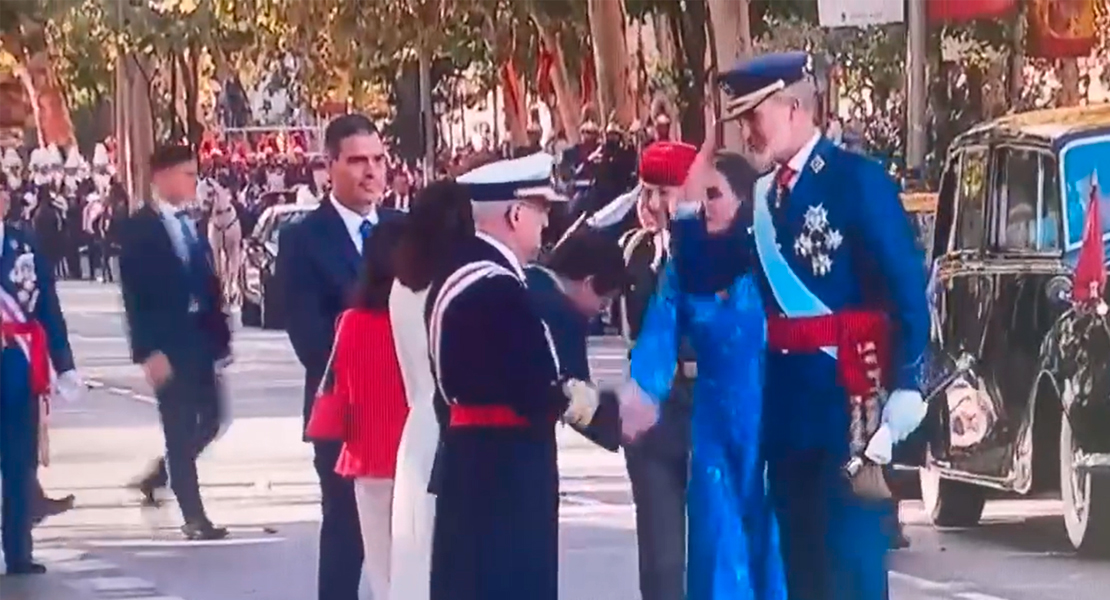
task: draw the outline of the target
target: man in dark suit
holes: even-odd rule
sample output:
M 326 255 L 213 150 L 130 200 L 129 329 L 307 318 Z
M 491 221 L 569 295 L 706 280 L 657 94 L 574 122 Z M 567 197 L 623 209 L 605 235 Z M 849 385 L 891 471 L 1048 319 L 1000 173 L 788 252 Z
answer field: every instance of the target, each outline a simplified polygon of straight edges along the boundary
M 216 365 L 230 358 L 230 332 L 212 262 L 212 253 L 205 238 L 197 234 L 196 225 L 183 209 L 196 197 L 197 161 L 191 147 L 174 145 L 158 147 L 151 156 L 152 198 L 121 226 L 120 276 L 133 360 L 140 365 L 156 396 L 166 442 L 166 455 L 136 485 L 148 503 L 155 504 L 155 492 L 169 483 L 178 501 L 184 520 L 183 532 L 189 540 L 208 540 L 225 538 L 228 530 L 212 525 L 205 512 L 199 490 L 196 459 L 219 433 L 221 404 Z
M 362 115 L 353 114 L 335 118 L 325 130 L 325 144 L 328 155 L 331 193 L 312 214 L 287 230 L 280 237 L 276 277 L 285 299 L 287 314 L 287 332 L 298 359 L 305 369 L 304 417 L 307 423 L 319 384 L 324 375 L 334 337 L 336 319 L 346 307 L 359 270 L 363 244 L 380 221 L 399 217 L 401 213 L 379 208 L 386 181 L 387 159 L 385 146 L 373 123 Z M 334 472 L 342 443 L 331 441 L 314 441 L 314 465 L 320 481 L 322 500 L 322 517 L 318 577 L 318 600 L 357 600 L 363 554 L 357 511 L 352 484 Z

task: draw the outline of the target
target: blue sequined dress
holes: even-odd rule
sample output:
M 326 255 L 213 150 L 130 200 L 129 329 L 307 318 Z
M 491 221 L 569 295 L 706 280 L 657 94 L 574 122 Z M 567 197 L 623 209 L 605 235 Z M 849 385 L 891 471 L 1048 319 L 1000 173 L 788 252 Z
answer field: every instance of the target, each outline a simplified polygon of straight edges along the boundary
M 757 284 L 746 267 L 743 237 L 736 230 L 711 237 L 700 219 L 676 221 L 675 248 L 644 319 L 644 324 L 631 356 L 631 377 L 654 400 L 666 398 L 674 376 L 680 339 L 686 338 L 696 354 L 698 371 L 694 389 L 691 466 L 688 493 L 688 532 L 687 600 L 781 600 L 787 597 L 776 528 L 766 489 L 763 462 L 759 453 L 766 325 Z

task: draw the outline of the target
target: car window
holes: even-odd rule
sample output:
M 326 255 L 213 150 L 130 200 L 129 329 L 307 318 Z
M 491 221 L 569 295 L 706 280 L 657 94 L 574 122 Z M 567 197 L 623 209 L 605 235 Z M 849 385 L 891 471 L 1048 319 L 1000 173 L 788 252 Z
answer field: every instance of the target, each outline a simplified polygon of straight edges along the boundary
M 1041 195 L 1040 220 L 1038 234 L 1038 250 L 1062 250 L 1063 230 L 1063 206 L 1060 193 L 1058 170 L 1055 158 L 1046 154 L 1041 154 Z
M 987 195 L 987 148 L 969 148 L 962 151 L 956 189 L 957 197 L 957 232 L 953 250 L 973 250 L 981 248 L 985 230 L 985 202 Z
M 997 150 L 997 176 L 994 180 L 992 197 L 997 209 L 995 235 L 996 247 L 1003 250 L 1025 251 L 1038 249 L 1038 201 L 1041 191 L 1041 161 L 1039 152 L 1031 149 L 1003 147 Z
M 959 175 L 960 156 L 954 155 L 949 158 L 947 166 L 943 173 L 940 187 L 937 197 L 937 205 L 933 228 L 933 238 L 930 243 L 931 255 L 934 259 L 950 250 L 950 243 L 953 231 L 953 216 L 956 209 L 956 185 Z
M 307 215 L 309 211 L 292 211 L 274 215 L 269 224 L 269 228 L 265 235 L 265 239 L 270 243 L 277 244 L 280 236 L 281 232 L 291 225 L 301 221 Z

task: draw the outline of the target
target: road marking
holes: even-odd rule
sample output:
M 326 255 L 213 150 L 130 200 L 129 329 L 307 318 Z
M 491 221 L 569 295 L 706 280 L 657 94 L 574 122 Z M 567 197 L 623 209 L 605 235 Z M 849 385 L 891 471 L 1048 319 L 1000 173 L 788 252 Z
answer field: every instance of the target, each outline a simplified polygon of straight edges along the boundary
M 963 592 L 955 595 L 961 600 L 1007 600 L 998 596 L 997 596 L 975 592 Z
M 897 571 L 889 571 L 889 578 L 907 583 L 923 591 L 950 592 L 958 585 L 954 583 L 943 583 L 930 580 Z

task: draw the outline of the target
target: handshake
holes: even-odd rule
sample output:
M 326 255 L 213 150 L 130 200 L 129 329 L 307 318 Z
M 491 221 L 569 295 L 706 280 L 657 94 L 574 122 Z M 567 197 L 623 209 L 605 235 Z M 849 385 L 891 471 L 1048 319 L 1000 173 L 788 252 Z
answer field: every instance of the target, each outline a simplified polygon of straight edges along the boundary
M 615 389 L 601 389 L 587 382 L 576 379 L 566 379 L 560 385 L 561 394 L 569 401 L 561 419 L 595 443 L 611 451 L 615 451 L 621 446 L 621 441 L 632 442 L 654 425 L 658 419 L 658 407 L 634 381 L 629 381 Z

